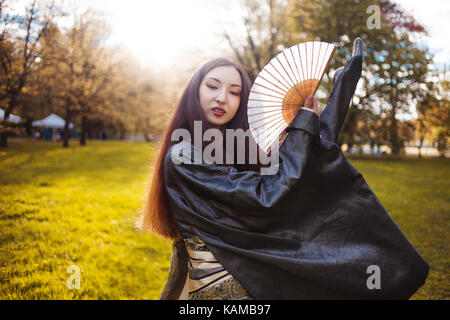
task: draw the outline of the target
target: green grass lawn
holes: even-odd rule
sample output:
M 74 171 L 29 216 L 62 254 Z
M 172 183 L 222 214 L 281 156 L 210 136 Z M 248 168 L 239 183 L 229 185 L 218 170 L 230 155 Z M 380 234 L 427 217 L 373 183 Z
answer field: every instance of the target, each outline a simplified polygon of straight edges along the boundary
M 151 162 L 156 148 L 153 144 L 110 141 L 89 141 L 86 147 L 80 147 L 77 141 L 71 141 L 71 148 L 63 149 L 60 143 L 42 142 L 36 144 L 10 139 L 8 149 L 0 149 L 0 299 L 157 299 L 167 277 L 171 251 L 171 241 L 135 230 L 134 223 L 143 202 L 145 189 L 148 182 Z M 408 238 L 431 267 L 427 283 L 414 295 L 413 299 L 449 299 L 449 260 L 448 251 L 450 200 L 450 159 L 405 159 L 401 160 L 349 160 L 363 174 L 367 182 Z M 67 268 L 72 265 L 78 266 L 82 272 L 80 278 L 80 289 L 69 290 L 66 283 L 71 274 L 67 273 Z

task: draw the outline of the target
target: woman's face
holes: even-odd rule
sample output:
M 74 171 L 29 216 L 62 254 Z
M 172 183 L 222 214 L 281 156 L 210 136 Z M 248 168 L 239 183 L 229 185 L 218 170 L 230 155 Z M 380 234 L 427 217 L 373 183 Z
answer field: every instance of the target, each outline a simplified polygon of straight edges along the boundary
M 222 67 L 217 67 L 208 72 L 200 84 L 199 93 L 200 104 L 205 115 L 209 123 L 214 127 L 220 129 L 230 121 L 233 119 L 239 107 L 240 101 L 241 85 L 241 78 L 239 73 L 233 66 L 220 66 Z

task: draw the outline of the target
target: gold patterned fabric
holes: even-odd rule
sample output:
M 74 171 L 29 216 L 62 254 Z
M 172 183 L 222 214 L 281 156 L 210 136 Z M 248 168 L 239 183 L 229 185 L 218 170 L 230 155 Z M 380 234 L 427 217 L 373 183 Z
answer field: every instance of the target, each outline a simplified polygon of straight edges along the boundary
M 245 289 L 219 262 L 209 250 L 205 243 L 198 237 L 184 239 L 189 258 L 188 266 L 189 300 L 240 300 L 249 298 L 249 294 Z

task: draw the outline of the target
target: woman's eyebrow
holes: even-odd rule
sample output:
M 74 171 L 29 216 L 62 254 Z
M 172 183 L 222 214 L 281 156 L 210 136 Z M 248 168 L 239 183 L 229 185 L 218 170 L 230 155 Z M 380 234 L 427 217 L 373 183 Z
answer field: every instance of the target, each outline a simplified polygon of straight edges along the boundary
M 207 78 L 210 79 L 217 81 L 217 82 L 221 83 L 221 81 L 219 79 L 211 77 Z M 231 86 L 242 87 L 240 85 L 236 84 L 231 84 Z

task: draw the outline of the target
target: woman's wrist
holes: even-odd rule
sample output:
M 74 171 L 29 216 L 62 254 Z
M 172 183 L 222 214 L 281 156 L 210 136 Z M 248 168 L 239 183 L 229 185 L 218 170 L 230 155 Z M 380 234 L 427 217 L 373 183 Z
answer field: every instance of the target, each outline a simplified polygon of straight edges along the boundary
M 306 107 L 300 107 L 300 109 L 303 109 L 313 112 L 318 116 L 320 115 L 318 112 L 313 109 Z
M 298 112 L 298 113 L 294 119 L 290 124 L 286 130 L 288 132 L 294 129 L 298 129 L 306 131 L 312 135 L 319 136 L 320 126 L 319 120 L 319 116 L 312 110 L 308 108 L 302 107 Z M 304 110 L 310 111 L 308 112 Z

